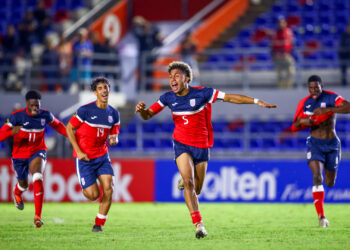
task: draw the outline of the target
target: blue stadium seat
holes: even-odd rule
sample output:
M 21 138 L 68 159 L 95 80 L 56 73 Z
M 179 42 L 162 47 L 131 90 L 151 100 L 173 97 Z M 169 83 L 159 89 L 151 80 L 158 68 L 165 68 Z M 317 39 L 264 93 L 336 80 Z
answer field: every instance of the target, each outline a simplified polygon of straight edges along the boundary
M 154 122 L 146 122 L 148 123 L 144 123 L 143 122 L 142 127 L 143 132 L 148 133 L 155 133 L 156 131 L 156 127 L 157 129 L 158 124 Z
M 214 132 L 220 132 L 227 131 L 227 126 L 228 126 L 227 122 L 214 122 L 212 123 Z
M 160 146 L 163 150 L 163 148 L 170 149 L 168 148 L 173 148 L 173 143 L 172 139 L 160 139 Z
M 147 150 L 148 149 L 156 149 L 157 147 L 156 140 L 152 139 L 143 139 L 143 148 Z

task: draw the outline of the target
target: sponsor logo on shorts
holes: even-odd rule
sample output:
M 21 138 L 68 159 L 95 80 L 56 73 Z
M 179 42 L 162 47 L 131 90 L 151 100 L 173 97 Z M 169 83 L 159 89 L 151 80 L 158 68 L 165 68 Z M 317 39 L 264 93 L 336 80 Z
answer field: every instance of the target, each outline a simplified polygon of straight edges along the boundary
M 312 157 L 311 152 L 307 152 L 307 158 L 308 160 L 311 159 L 311 155 Z

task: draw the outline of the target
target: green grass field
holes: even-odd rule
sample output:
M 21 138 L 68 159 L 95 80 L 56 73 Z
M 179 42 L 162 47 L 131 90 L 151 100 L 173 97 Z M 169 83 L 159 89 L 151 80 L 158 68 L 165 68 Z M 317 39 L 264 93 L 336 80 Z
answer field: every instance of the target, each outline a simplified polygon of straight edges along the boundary
M 91 230 L 98 207 L 98 203 L 44 203 L 43 218 L 45 225 L 39 229 L 33 227 L 34 204 L 26 202 L 24 211 L 17 210 L 12 203 L 0 203 L 0 249 L 126 249 L 252 249 L 350 249 L 350 205 L 326 205 L 326 214 L 332 226 L 326 228 L 318 228 L 315 210 L 312 204 L 306 205 L 270 204 L 201 204 L 201 211 L 208 234 L 207 238 L 199 240 L 195 238 L 193 225 L 185 204 L 153 204 L 149 203 L 129 204 L 114 203 L 111 208 L 107 222 L 104 228 L 105 233 L 92 233 Z

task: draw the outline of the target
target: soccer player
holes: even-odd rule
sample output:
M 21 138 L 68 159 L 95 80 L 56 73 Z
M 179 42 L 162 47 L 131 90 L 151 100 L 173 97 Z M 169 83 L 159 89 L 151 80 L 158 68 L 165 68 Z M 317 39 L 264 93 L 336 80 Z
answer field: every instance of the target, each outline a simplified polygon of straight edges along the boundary
M 110 92 L 110 83 L 108 79 L 104 77 L 98 77 L 92 80 L 91 89 L 97 97 L 96 101 L 80 107 L 75 115 L 72 117 L 67 125 L 67 133 L 74 150 L 73 155 L 76 159 L 76 172 L 85 197 L 92 201 L 98 199 L 100 195 L 99 188 L 96 180 L 98 179 L 102 187 L 103 193 L 99 208 L 99 212 L 95 219 L 95 224 L 92 230 L 94 232 L 103 232 L 102 226 L 104 226 L 106 221 L 108 212 L 112 202 L 112 197 L 114 185 L 114 174 L 108 153 L 107 139 L 109 139 L 109 145 L 116 145 L 118 142 L 118 138 L 120 123 L 120 119 L 118 111 L 108 105 L 108 100 Z
M 147 109 L 144 102 L 139 102 L 136 106 L 135 112 L 139 112 L 141 117 L 145 120 L 149 119 L 160 112 L 166 105 L 171 110 L 175 125 L 175 129 L 173 134 L 175 157 L 175 161 L 183 180 L 185 201 L 191 215 L 193 224 L 196 226 L 195 238 L 202 238 L 208 235 L 203 225 L 201 216 L 198 205 L 198 200 L 197 195 L 200 194 L 205 176 L 209 157 L 209 148 L 213 146 L 213 130 L 211 122 L 211 104 L 217 101 L 221 101 L 239 104 L 256 104 L 262 107 L 271 108 L 275 108 L 276 105 L 267 103 L 261 100 L 242 95 L 232 94 L 227 94 L 212 88 L 202 87 L 190 87 L 189 84 L 192 80 L 192 71 L 189 65 L 183 62 L 175 61 L 168 65 L 169 81 L 171 91 L 160 96 L 159 100 Z
M 26 108 L 18 110 L 12 113 L 7 122 L 0 130 L 0 141 L 1 141 L 13 136 L 12 164 L 16 173 L 18 182 L 14 189 L 14 203 L 19 210 L 23 210 L 24 206 L 22 194 L 28 187 L 28 179 L 29 170 L 33 177 L 35 211 L 34 224 L 38 229 L 44 224 L 41 218 L 44 194 L 43 181 L 43 173 L 45 168 L 46 158 L 46 152 L 47 148 L 44 140 L 46 123 L 62 135 L 67 136 L 64 124 L 54 117 L 52 113 L 46 110 L 40 108 L 41 104 L 41 97 L 40 93 L 34 90 L 30 90 L 25 94 Z
M 329 226 L 329 221 L 325 218 L 324 206 L 323 169 L 325 173 L 325 184 L 329 187 L 333 187 L 336 179 L 338 165 L 341 157 L 341 152 L 340 141 L 336 134 L 335 127 L 335 113 L 350 113 L 350 103 L 336 93 L 324 90 L 322 81 L 320 77 L 316 75 L 311 75 L 308 80 L 308 87 L 310 95 L 300 101 L 297 108 L 292 127 L 292 131 L 296 131 L 311 128 L 311 136 L 307 138 L 307 161 L 313 176 L 313 198 L 317 213 L 320 227 L 325 227 Z

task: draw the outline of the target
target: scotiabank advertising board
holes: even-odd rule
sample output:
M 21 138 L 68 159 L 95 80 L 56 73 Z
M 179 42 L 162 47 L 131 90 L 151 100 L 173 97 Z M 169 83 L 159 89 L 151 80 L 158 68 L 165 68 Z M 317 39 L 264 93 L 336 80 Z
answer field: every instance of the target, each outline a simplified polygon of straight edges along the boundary
M 232 160 L 211 160 L 209 163 L 205 181 L 199 199 L 200 201 L 213 202 L 295 202 L 300 203 L 313 201 L 312 194 L 312 176 L 311 171 L 305 160 L 282 160 L 250 160 L 246 161 Z M 177 181 L 181 177 L 173 160 L 158 160 L 156 163 L 156 192 L 155 199 L 159 202 L 173 202 L 184 201 L 183 192 L 177 189 Z M 333 188 L 325 188 L 325 198 L 326 202 L 350 202 L 350 183 L 349 179 L 350 173 L 350 160 L 343 160 L 339 167 L 336 183 Z
M 111 159 L 115 177 L 115 184 L 113 196 L 113 201 L 130 202 L 146 202 L 154 201 L 154 160 L 119 160 Z M 54 160 L 48 160 L 46 166 L 44 174 L 44 179 L 45 201 L 75 201 L 88 201 L 83 195 L 81 189 L 75 170 L 75 164 L 73 159 L 56 159 Z M 17 182 L 10 160 L 0 160 L 0 201 L 12 201 L 12 191 L 14 186 Z M 24 201 L 33 201 L 33 188 L 31 183 L 27 192 L 24 192 Z M 33 177 L 29 176 L 30 183 Z

